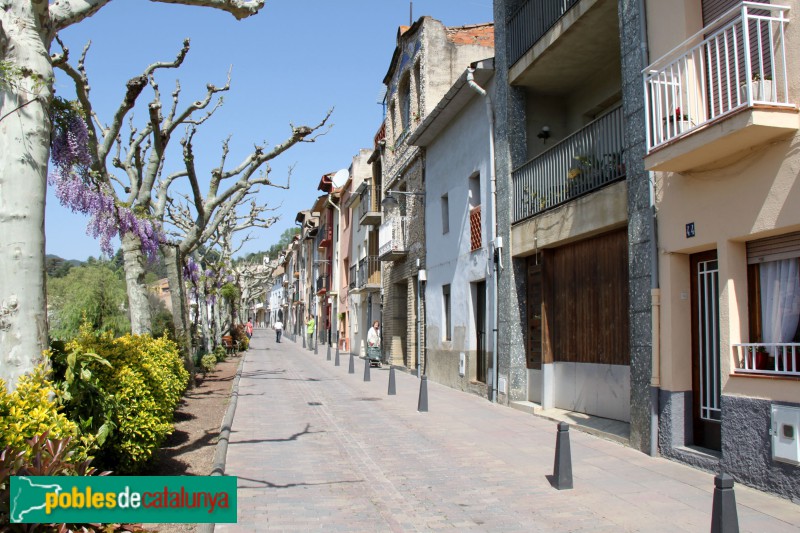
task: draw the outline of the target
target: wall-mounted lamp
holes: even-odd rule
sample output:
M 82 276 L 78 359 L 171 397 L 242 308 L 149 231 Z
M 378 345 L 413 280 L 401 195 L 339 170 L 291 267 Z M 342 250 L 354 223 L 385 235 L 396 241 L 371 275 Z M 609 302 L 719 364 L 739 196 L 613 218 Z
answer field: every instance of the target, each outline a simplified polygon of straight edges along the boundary
M 547 140 L 550 136 L 550 130 L 549 126 L 543 126 L 539 133 L 538 132 L 537 137 L 543 140 L 543 145 Z
M 381 204 L 385 209 L 392 208 L 400 206 L 399 205 L 398 199 L 394 197 L 394 194 L 399 194 L 409 196 L 425 196 L 425 192 L 412 192 L 392 190 L 387 190 L 384 198 L 381 202 Z

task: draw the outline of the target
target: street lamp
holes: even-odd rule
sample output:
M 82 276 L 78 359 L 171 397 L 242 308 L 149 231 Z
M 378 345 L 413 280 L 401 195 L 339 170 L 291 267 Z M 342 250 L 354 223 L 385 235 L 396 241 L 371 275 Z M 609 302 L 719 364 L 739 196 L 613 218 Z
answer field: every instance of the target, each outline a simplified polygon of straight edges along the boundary
M 384 198 L 381 202 L 381 205 L 385 208 L 392 208 L 400 206 L 397 198 L 395 198 L 394 194 L 399 194 L 409 196 L 425 196 L 425 192 L 413 192 L 394 190 L 387 190 Z

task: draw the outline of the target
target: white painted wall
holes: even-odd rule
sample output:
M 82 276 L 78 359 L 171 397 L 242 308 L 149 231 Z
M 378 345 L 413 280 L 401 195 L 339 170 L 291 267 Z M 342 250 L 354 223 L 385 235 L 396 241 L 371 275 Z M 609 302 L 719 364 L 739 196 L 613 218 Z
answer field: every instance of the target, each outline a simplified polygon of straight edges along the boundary
M 358 292 L 350 290 L 348 294 L 348 311 L 350 315 L 350 320 L 349 324 L 350 352 L 361 356 L 368 326 L 364 324 L 366 313 L 366 292 Z M 367 255 L 368 247 L 368 226 L 359 225 L 360 200 L 356 199 L 351 206 L 351 241 L 349 261 L 350 266 L 357 266 L 359 260 Z M 352 183 L 353 192 L 366 180 L 371 179 L 372 166 L 367 163 L 370 155 L 369 151 L 363 150 L 354 157 L 350 168 Z
M 455 355 L 447 371 L 458 377 L 458 356 L 460 352 L 477 349 L 472 283 L 486 279 L 490 294 L 487 298 L 487 321 L 491 325 L 491 299 L 492 284 L 489 276 L 490 262 L 488 238 L 491 220 L 490 201 L 489 125 L 484 100 L 476 94 L 427 148 L 425 218 L 427 282 L 425 293 L 427 312 L 426 348 L 433 364 L 437 353 L 450 352 Z M 480 203 L 482 211 L 482 249 L 470 252 L 469 189 L 469 178 L 478 172 L 480 176 Z M 446 341 L 444 332 L 445 322 L 442 289 L 445 284 L 451 284 L 451 313 L 452 341 Z M 441 196 L 448 194 L 449 214 L 449 233 L 443 234 Z M 492 342 L 490 330 L 487 326 L 487 352 L 491 352 Z M 493 84 L 488 85 L 491 95 Z

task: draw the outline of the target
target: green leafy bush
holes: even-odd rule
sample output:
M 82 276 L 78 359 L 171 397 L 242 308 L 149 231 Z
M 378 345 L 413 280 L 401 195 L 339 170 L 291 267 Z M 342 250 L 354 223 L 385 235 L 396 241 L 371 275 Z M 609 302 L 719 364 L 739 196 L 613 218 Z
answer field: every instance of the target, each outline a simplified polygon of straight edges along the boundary
M 217 362 L 221 362 L 225 360 L 226 358 L 226 351 L 224 347 L 222 346 L 217 346 L 214 350 L 213 354 L 215 357 Z
M 200 365 L 204 374 L 213 371 L 217 363 L 217 358 L 215 354 L 207 354 L 202 357 Z
M 165 337 L 155 339 L 146 335 L 139 336 L 127 335 L 114 340 L 111 333 L 96 334 L 88 327 L 82 327 L 79 336 L 65 345 L 63 351 L 54 350 L 52 355 L 53 365 L 65 396 L 67 410 L 80 427 L 97 435 L 100 446 L 96 461 L 100 465 L 124 473 L 135 473 L 146 463 L 173 429 L 173 413 L 188 383 L 189 375 L 184 368 L 176 344 Z

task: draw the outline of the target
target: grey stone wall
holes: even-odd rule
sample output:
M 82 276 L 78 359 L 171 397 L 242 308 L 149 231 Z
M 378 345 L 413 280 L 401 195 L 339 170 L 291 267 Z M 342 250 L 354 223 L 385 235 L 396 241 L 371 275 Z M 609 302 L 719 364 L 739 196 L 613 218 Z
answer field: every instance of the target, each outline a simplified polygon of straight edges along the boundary
M 673 391 L 659 390 L 659 450 L 662 455 L 669 456 L 673 448 L 682 447 L 689 443 L 693 442 L 692 426 L 691 422 L 692 416 L 692 391 Z
M 775 402 L 745 397 L 723 395 L 721 399 L 722 417 L 722 459 L 720 464 L 721 470 L 732 475 L 737 481 L 768 492 L 774 493 L 800 504 L 800 466 L 774 461 L 771 456 L 772 451 L 771 438 L 769 433 L 771 418 L 770 405 L 776 403 L 800 407 L 798 403 Z
M 509 388 L 507 395 L 498 395 L 498 402 L 505 403 L 515 400 L 527 399 L 527 375 L 521 313 L 525 308 L 520 288 L 524 283 L 524 268 L 512 261 L 510 246 L 511 215 L 513 211 L 513 196 L 511 180 L 511 170 L 525 162 L 526 155 L 525 100 L 523 90 L 509 86 L 508 75 L 507 39 L 504 22 L 522 1 L 519 0 L 496 0 L 494 4 L 495 36 L 495 81 L 496 87 L 495 104 L 495 156 L 497 191 L 497 213 L 498 233 L 504 240 L 504 247 L 501 254 L 503 268 L 499 275 L 498 352 L 499 375 L 508 377 Z
M 628 187 L 629 306 L 630 334 L 631 411 L 630 440 L 631 446 L 643 451 L 650 451 L 652 405 L 651 390 L 652 361 L 651 330 L 651 275 L 654 258 L 653 234 L 652 230 L 653 214 L 650 204 L 649 173 L 644 170 L 643 158 L 645 154 L 644 101 L 641 72 L 646 65 L 641 44 L 642 40 L 639 2 L 635 0 L 619 0 L 620 36 L 622 75 L 623 109 L 626 127 L 624 157 Z

